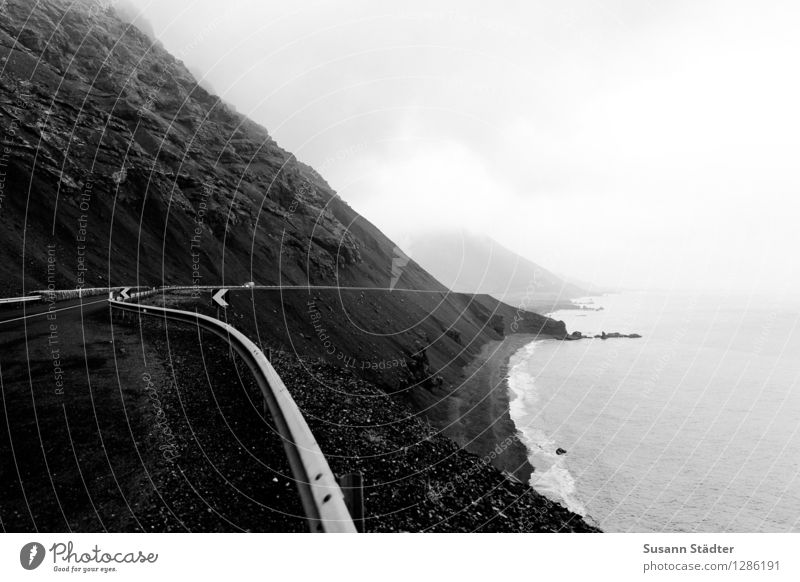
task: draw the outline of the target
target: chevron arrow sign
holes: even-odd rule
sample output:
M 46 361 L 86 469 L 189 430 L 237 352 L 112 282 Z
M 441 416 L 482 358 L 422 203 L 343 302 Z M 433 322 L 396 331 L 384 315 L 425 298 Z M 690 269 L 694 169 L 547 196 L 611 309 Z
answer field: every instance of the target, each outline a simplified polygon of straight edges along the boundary
M 224 298 L 228 291 L 229 290 L 224 288 L 222 289 L 216 289 L 212 291 L 212 305 L 215 304 L 220 307 L 225 308 L 229 305 Z

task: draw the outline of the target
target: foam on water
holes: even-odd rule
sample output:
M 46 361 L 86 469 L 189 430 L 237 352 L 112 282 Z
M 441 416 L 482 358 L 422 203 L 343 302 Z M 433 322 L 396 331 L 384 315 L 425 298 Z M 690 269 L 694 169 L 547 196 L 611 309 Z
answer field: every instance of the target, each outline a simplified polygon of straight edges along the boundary
M 564 322 L 570 331 L 640 333 L 642 339 L 560 341 L 542 340 L 527 344 L 510 358 L 508 375 L 510 411 L 535 469 L 531 483 L 542 494 L 591 519 L 605 531 L 718 531 L 800 531 L 800 494 L 796 485 L 800 470 L 800 358 L 800 300 L 793 296 L 704 295 L 687 293 L 632 292 L 579 301 L 586 309 L 564 310 L 551 315 Z M 558 445 L 568 450 L 567 455 L 555 455 Z
M 521 435 L 529 454 L 529 461 L 536 468 L 529 483 L 540 493 L 552 500 L 562 504 L 575 513 L 586 515 L 586 509 L 577 496 L 576 482 L 567 465 L 566 455 L 556 455 L 557 443 L 537 425 L 538 396 L 534 377 L 526 370 L 526 363 L 535 351 L 538 341 L 533 341 L 517 351 L 510 360 L 508 379 L 510 394 L 510 415 Z

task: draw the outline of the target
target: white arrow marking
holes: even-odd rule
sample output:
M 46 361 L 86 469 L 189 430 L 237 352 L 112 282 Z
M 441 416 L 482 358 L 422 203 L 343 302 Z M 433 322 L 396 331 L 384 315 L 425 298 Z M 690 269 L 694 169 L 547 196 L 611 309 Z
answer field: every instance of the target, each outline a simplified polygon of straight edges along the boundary
M 220 289 L 214 292 L 211 299 L 221 307 L 226 308 L 229 304 L 224 300 L 224 296 L 228 293 L 228 289 Z
M 130 298 L 128 293 L 131 289 L 130 287 L 126 287 L 121 290 L 120 295 L 124 301 Z

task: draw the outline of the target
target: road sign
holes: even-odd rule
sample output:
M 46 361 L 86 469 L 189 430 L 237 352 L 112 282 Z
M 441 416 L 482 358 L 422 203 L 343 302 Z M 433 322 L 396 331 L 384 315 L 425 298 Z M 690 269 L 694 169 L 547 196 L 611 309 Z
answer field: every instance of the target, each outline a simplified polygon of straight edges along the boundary
M 129 293 L 131 289 L 130 287 L 124 287 L 120 292 L 120 296 L 123 301 L 128 299 L 130 298 Z
M 229 305 L 224 298 L 228 291 L 227 287 L 222 289 L 216 289 L 212 291 L 212 305 L 216 304 L 216 305 L 220 307 L 225 308 Z

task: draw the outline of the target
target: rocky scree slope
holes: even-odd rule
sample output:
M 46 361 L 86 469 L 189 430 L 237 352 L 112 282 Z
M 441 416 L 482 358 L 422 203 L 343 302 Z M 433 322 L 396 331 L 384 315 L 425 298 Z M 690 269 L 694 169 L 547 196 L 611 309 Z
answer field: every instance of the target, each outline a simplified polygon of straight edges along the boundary
M 59 287 L 76 287 L 82 274 L 86 285 L 125 284 L 190 284 L 197 271 L 201 284 L 257 282 L 264 284 L 327 284 L 388 286 L 395 245 L 344 203 L 318 174 L 278 146 L 265 130 L 199 86 L 183 64 L 137 29 L 118 19 L 113 11 L 88 2 L 9 0 L 0 21 L 0 125 L 3 133 L 4 197 L 1 211 L 3 263 L 15 279 L 5 281 L 7 295 L 44 285 L 47 274 L 47 244 L 55 245 L 55 266 Z M 399 285 L 440 289 L 441 285 L 414 263 L 407 265 Z M 79 272 L 79 243 L 90 249 Z
M 199 86 L 184 65 L 136 28 L 121 21 L 112 10 L 90 2 L 8 0 L 0 19 L 0 128 L 3 138 L 0 214 L 0 296 L 18 295 L 52 284 L 61 289 L 83 285 L 238 284 L 251 280 L 261 284 L 362 286 L 386 289 L 392 282 L 396 245 L 345 203 L 316 172 L 279 147 L 264 128 L 241 115 Z M 566 336 L 564 324 L 535 314 L 521 312 L 486 296 L 454 295 L 411 260 L 397 273 L 396 288 L 433 292 L 398 295 L 399 291 L 344 298 L 335 291 L 308 296 L 280 294 L 254 296 L 250 305 L 233 305 L 239 318 L 247 314 L 264 344 L 283 345 L 303 356 L 329 356 L 308 304 L 312 300 L 340 351 L 354 351 L 353 330 L 360 329 L 359 350 L 350 355 L 375 364 L 407 354 L 412 360 L 407 378 L 383 369 L 370 379 L 389 391 L 402 388 L 405 399 L 443 428 L 452 423 L 447 399 L 457 390 L 461 370 L 486 342 L 516 331 Z M 405 317 L 403 331 L 390 326 Z M 476 426 L 469 429 L 479 435 L 486 427 Z M 525 457 L 520 443 L 517 457 Z

